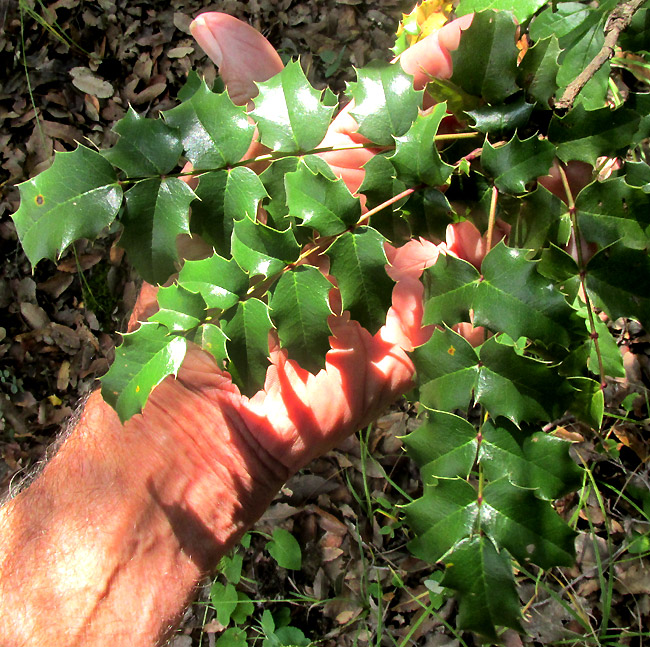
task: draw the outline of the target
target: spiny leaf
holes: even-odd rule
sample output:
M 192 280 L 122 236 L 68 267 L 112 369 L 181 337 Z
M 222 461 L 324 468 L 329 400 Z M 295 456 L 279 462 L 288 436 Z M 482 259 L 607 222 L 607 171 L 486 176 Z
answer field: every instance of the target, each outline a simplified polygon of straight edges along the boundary
M 269 167 L 262 172 L 259 176 L 270 199 L 265 201 L 264 207 L 268 217 L 267 223 L 280 231 L 293 226 L 296 221 L 290 216 L 287 204 L 285 181 L 286 176 L 297 169 L 300 159 L 297 157 L 286 157 L 272 162 Z
M 556 36 L 554 34 L 541 40 L 528 50 L 518 68 L 517 81 L 526 91 L 526 95 L 538 102 L 544 107 L 548 107 L 550 99 L 554 96 L 558 88 L 557 75 L 559 68 L 558 58 L 561 50 Z
M 215 359 L 220 367 L 223 368 L 225 362 L 229 359 L 226 346 L 228 339 L 224 332 L 218 325 L 210 323 L 204 323 L 198 327 L 194 339 L 194 343 L 198 344 L 204 350 L 211 354 Z
M 491 540 L 482 535 L 476 535 L 460 542 L 448 556 L 445 561 L 445 572 L 441 585 L 452 589 L 458 592 L 459 604 L 458 627 L 465 630 L 474 631 L 493 641 L 499 641 L 495 626 L 505 626 L 521 632 L 520 615 L 520 604 L 515 585 L 510 558 L 505 552 L 498 553 Z
M 566 213 L 566 205 L 555 195 L 539 183 L 534 191 L 526 194 L 516 201 L 516 210 L 508 221 L 512 223 L 512 227 L 509 237 L 510 244 L 516 247 L 528 249 L 538 249 L 544 246 L 547 240 L 557 241 L 557 234 L 560 222 L 561 216 Z
M 273 229 L 261 223 L 245 218 L 235 222 L 232 237 L 232 254 L 241 268 L 251 276 L 260 275 L 267 277 L 279 272 L 289 263 L 296 261 L 300 252 L 300 248 L 292 231 L 288 230 L 281 232 Z
M 400 136 L 406 133 L 418 114 L 418 109 L 422 103 L 422 91 L 413 90 L 413 77 L 403 71 L 400 65 L 373 62 L 366 67 L 357 71 L 357 81 L 348 86 L 355 105 L 351 114 L 359 124 L 359 133 L 376 143 L 382 145 L 393 145 L 393 136 Z
M 44 257 L 54 261 L 74 241 L 80 238 L 95 238 L 104 228 L 112 223 L 122 202 L 122 193 L 114 168 L 99 153 L 80 145 L 73 152 L 56 152 L 52 165 L 46 171 L 19 185 L 21 200 L 19 209 L 12 215 L 20 242 L 33 267 Z
M 259 177 L 250 169 L 243 167 L 236 167 L 232 169 L 205 173 L 200 177 L 196 195 L 200 200 L 193 203 L 192 207 L 191 230 L 213 245 L 223 256 L 229 256 L 232 232 L 234 222 L 245 217 L 255 221 L 260 201 L 268 195 Z
M 494 178 L 495 185 L 499 191 L 514 194 L 524 193 L 526 189 L 526 184 L 541 176 L 547 175 L 555 156 L 555 147 L 546 140 L 540 139 L 536 134 L 523 141 L 515 134 L 510 141 L 503 145 L 494 148 L 488 141 L 484 144 L 481 158 L 484 170 Z
M 412 354 L 418 377 L 420 400 L 428 408 L 452 411 L 458 408 L 467 412 L 478 375 L 478 356 L 470 344 L 461 336 L 447 328 L 441 330 L 436 328 L 428 342 L 414 350 Z
M 149 321 L 161 323 L 171 332 L 176 332 L 189 330 L 199 325 L 200 321 L 206 316 L 206 304 L 201 295 L 191 292 L 179 285 L 171 285 L 171 286 L 159 288 L 157 295 L 159 310 L 150 317 Z
M 101 378 L 103 398 L 115 409 L 122 423 L 141 411 L 153 388 L 167 376 L 176 374 L 185 356 L 187 342 L 183 337 L 170 335 L 166 327 L 155 323 L 144 323 L 135 332 L 123 335 L 123 343 L 115 350 L 115 360 L 108 372 Z
M 561 2 L 554 6 L 550 5 L 541 12 L 531 24 L 530 29 L 530 35 L 533 40 L 536 41 L 554 36 L 561 38 L 570 34 L 575 31 L 580 30 L 579 33 L 583 33 L 590 23 L 583 27 L 585 22 L 590 16 L 591 12 L 589 7 L 580 2 Z
M 549 141 L 557 146 L 557 156 L 563 161 L 575 160 L 587 162 L 595 167 L 599 156 L 612 155 L 625 148 L 632 142 L 641 118 L 635 111 L 624 108 L 613 110 L 607 107 L 588 111 L 579 103 L 563 119 L 553 115 L 548 131 Z
M 361 216 L 361 207 L 359 199 L 354 197 L 341 179 L 327 176 L 323 173 L 310 167 L 305 160 L 301 160 L 295 172 L 288 173 L 285 180 L 287 204 L 291 215 L 301 220 L 303 225 L 314 229 L 324 236 L 340 234 L 350 226 L 356 224 Z
M 446 114 L 446 104 L 442 103 L 435 106 L 431 112 L 426 115 L 418 115 L 412 125 L 404 136 L 396 136 L 396 149 L 394 154 L 389 158 L 397 172 L 397 177 L 408 185 L 414 185 L 422 183 L 432 186 L 441 186 L 445 184 L 454 167 L 442 162 L 435 141 L 435 136 L 442 120 Z
M 334 109 L 332 104 L 327 105 L 321 101 L 321 93 L 313 88 L 306 79 L 299 62 L 291 60 L 282 71 L 266 82 L 257 84 L 260 91 L 255 100 L 255 109 L 251 113 L 259 128 L 261 142 L 273 150 L 287 152 L 310 151 L 322 141 L 331 120 Z
M 288 350 L 290 359 L 295 359 L 302 368 L 315 373 L 325 366 L 325 355 L 329 348 L 329 340 L 330 332 L 327 319 L 331 312 L 329 304 L 329 293 L 333 286 L 317 268 L 303 265 L 282 275 L 276 286 L 270 301 L 271 314 L 277 328 L 282 347 Z
M 588 425 L 593 429 L 598 430 L 601 428 L 604 412 L 604 397 L 603 390 L 598 382 L 589 378 L 581 377 L 569 377 L 567 381 L 576 389 L 572 401 L 567 408 L 575 415 L 578 420 Z
M 475 15 L 470 26 L 463 34 L 458 49 L 452 52 L 453 72 L 451 81 L 472 95 L 482 97 L 489 103 L 497 105 L 516 92 L 518 88 L 516 83 L 518 51 L 515 44 L 516 26 L 512 14 L 506 12 L 484 11 Z
M 202 260 L 185 262 L 179 274 L 178 281 L 179 285 L 189 291 L 201 295 L 208 308 L 217 308 L 225 310 L 236 304 L 240 297 L 244 296 L 249 286 L 249 280 L 248 276 L 233 259 L 227 259 L 215 254 L 210 257 Z
M 239 387 L 243 394 L 250 396 L 262 388 L 269 363 L 268 359 L 269 351 L 269 333 L 272 327 L 267 305 L 259 300 L 252 298 L 238 303 L 234 312 L 223 326 L 223 331 L 228 338 L 226 347 L 230 361 L 228 367 L 234 381 Z
M 126 115 L 113 126 L 112 131 L 120 135 L 118 142 L 110 149 L 103 152 L 104 157 L 112 164 L 125 171 L 128 177 L 141 177 L 153 175 L 163 175 L 169 173 L 178 163 L 183 147 L 178 131 L 168 125 L 160 119 L 150 119 L 141 117 L 130 106 Z
M 164 283 L 177 269 L 178 254 L 175 240 L 179 234 L 189 233 L 189 205 L 196 196 L 186 183 L 177 178 L 169 177 L 143 180 L 134 185 L 125 195 L 126 208 L 121 220 L 124 227 L 124 231 L 119 244 L 126 250 L 130 260 L 144 279 L 150 283 Z
M 235 106 L 226 92 L 219 94 L 212 93 L 203 81 L 197 91 L 187 100 L 176 107 L 164 113 L 165 121 L 171 126 L 179 130 L 187 158 L 192 162 L 194 170 L 207 169 L 218 169 L 240 161 L 250 146 L 254 132 L 254 125 L 249 122 L 245 106 Z
M 516 3 L 511 0 L 463 0 L 459 4 L 457 15 L 459 16 L 474 12 L 479 12 L 490 9 L 500 11 L 511 11 L 519 23 L 523 23 L 536 13 L 546 2 L 546 0 L 519 0 Z
M 352 319 L 357 321 L 373 335 L 385 321 L 386 313 L 391 302 L 393 282 L 386 273 L 385 268 L 387 261 L 384 249 L 385 239 L 374 229 L 367 227 L 360 227 L 353 232 L 348 232 L 339 237 L 326 251 L 331 261 L 330 273 L 335 277 L 341 293 L 342 309 L 349 311 Z
M 508 133 L 512 133 L 517 129 L 527 125 L 533 111 L 534 105 L 527 102 L 523 95 L 516 100 L 505 104 L 480 106 L 474 110 L 466 110 L 467 114 L 475 121 L 473 128 L 480 132 L 493 135 L 495 137 L 500 137 Z

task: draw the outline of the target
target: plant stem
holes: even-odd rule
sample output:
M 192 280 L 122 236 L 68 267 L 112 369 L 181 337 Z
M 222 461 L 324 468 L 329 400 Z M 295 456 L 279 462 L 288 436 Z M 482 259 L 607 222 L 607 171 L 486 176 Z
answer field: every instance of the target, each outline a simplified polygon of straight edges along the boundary
M 578 261 L 580 282 L 587 310 L 589 323 L 590 335 L 594 343 L 598 364 L 601 390 L 606 387 L 604 368 L 595 323 L 593 310 L 587 287 L 587 276 L 582 247 L 582 240 L 577 218 L 577 212 L 572 192 L 564 168 L 560 165 L 558 165 L 563 186 L 566 194 L 569 211 L 577 253 Z
M 356 226 L 363 226 L 371 217 L 385 208 L 397 202 L 407 196 L 424 187 L 426 185 L 417 185 L 417 186 L 407 189 L 398 194 L 381 204 L 375 207 L 364 214 L 362 216 L 357 223 Z
M 486 254 L 490 251 L 492 242 L 493 235 L 496 216 L 496 212 L 498 196 L 498 190 L 495 185 L 492 190 L 492 194 L 491 198 L 489 216 L 487 234 L 486 248 L 485 252 Z

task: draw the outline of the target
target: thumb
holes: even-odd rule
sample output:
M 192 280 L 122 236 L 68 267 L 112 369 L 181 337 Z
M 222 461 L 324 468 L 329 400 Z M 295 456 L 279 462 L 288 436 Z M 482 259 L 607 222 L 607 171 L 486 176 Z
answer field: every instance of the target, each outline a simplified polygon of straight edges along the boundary
M 208 12 L 199 15 L 192 23 L 190 27 L 192 34 L 200 46 L 218 67 L 232 101 L 238 105 L 244 105 L 259 93 L 254 82 L 263 82 L 280 72 L 284 66 L 279 56 L 271 44 L 253 27 L 227 14 L 216 12 Z

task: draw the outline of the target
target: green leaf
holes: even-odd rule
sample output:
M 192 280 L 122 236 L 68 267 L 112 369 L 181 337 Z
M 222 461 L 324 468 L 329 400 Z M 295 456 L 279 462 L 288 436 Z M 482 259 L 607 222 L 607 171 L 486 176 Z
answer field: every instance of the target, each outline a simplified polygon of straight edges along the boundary
M 237 607 L 238 599 L 237 592 L 233 584 L 229 583 L 225 585 L 219 582 L 214 582 L 211 587 L 210 592 L 210 596 L 211 602 L 217 613 L 217 620 L 221 625 L 226 626 L 230 623 L 231 616 Z
M 450 326 L 462 321 L 469 321 L 469 310 L 472 306 L 477 281 L 480 277 L 479 272 L 468 262 L 447 254 L 441 254 L 434 265 L 424 271 L 423 278 L 425 288 L 423 324 L 439 324 L 444 323 Z
M 442 162 L 436 145 L 435 138 L 442 120 L 446 114 L 446 104 L 442 103 L 435 106 L 431 112 L 425 115 L 418 115 L 412 125 L 404 136 L 396 136 L 396 149 L 394 154 L 389 158 L 397 172 L 397 177 L 408 185 L 425 184 L 432 186 L 441 186 L 445 184 L 454 167 Z
M 102 230 L 113 222 L 122 202 L 122 191 L 113 168 L 99 153 L 80 145 L 73 152 L 56 152 L 52 165 L 47 170 L 19 185 L 21 201 L 19 209 L 12 215 L 19 239 L 33 267 L 44 257 L 55 261 L 71 243 L 80 238 L 95 238 Z
M 187 159 L 192 162 L 194 170 L 209 169 L 215 170 L 240 161 L 250 146 L 254 133 L 254 125 L 249 122 L 245 106 L 235 106 L 226 92 L 216 94 L 210 91 L 203 81 L 198 90 L 187 100 L 176 107 L 163 113 L 166 123 L 179 130 Z
M 273 533 L 272 540 L 266 544 L 266 548 L 271 555 L 276 561 L 280 567 L 292 570 L 301 570 L 302 555 L 299 543 L 292 534 L 282 528 L 276 528 Z
M 552 420 L 562 412 L 562 398 L 567 390 L 564 379 L 553 369 L 539 361 L 518 355 L 513 348 L 499 343 L 493 336 L 481 346 L 479 356 L 483 365 L 480 371 L 476 391 L 476 400 L 485 406 L 492 417 L 504 416 L 519 425 L 522 421 Z
M 475 15 L 469 28 L 464 31 L 458 49 L 451 53 L 453 72 L 451 81 L 470 94 L 483 97 L 488 103 L 495 104 L 501 103 L 518 90 L 516 80 L 518 51 L 515 44 L 517 27 L 512 15 L 507 12 L 484 11 Z
M 159 288 L 157 295 L 159 310 L 150 317 L 149 321 L 161 323 L 171 332 L 176 332 L 189 330 L 199 325 L 200 321 L 205 317 L 206 305 L 201 295 L 189 291 L 178 285 Z
M 353 232 L 348 232 L 339 237 L 325 252 L 331 261 L 330 274 L 336 278 L 341 294 L 342 309 L 349 311 L 352 319 L 357 321 L 373 335 L 385 321 L 387 311 L 391 304 L 392 290 L 394 284 L 385 271 L 387 261 L 384 249 L 384 238 L 374 229 L 367 227 L 359 227 Z
M 474 12 L 478 12 L 490 9 L 498 11 L 507 11 L 512 12 L 518 22 L 523 23 L 540 9 L 546 2 L 546 0 L 519 0 L 516 3 L 511 0 L 462 0 L 459 4 L 456 14 L 459 16 Z
M 289 173 L 296 171 L 300 160 L 298 157 L 286 157 L 273 161 L 259 176 L 270 199 L 266 201 L 264 207 L 267 213 L 269 219 L 267 223 L 276 229 L 281 230 L 291 227 L 295 222 L 289 212 L 286 195 L 285 178 Z
M 415 538 L 407 544 L 409 549 L 416 557 L 435 564 L 456 544 L 472 532 L 478 517 L 477 492 L 467 481 L 460 479 L 441 479 L 436 486 L 425 488 L 423 497 L 405 505 L 403 509 L 408 524 L 415 534 Z
M 405 73 L 399 65 L 390 64 L 373 61 L 365 68 L 357 70 L 357 81 L 349 84 L 349 89 L 355 104 L 354 109 L 351 113 L 359 125 L 359 133 L 378 144 L 388 146 L 393 144 L 393 136 L 402 136 L 407 132 L 418 115 L 418 110 L 422 103 L 422 91 L 413 90 L 413 77 Z
M 176 243 L 177 235 L 189 232 L 189 205 L 196 196 L 186 183 L 177 178 L 169 177 L 163 179 L 158 178 L 145 180 L 137 183 L 124 195 L 126 208 L 121 220 L 125 229 L 120 240 L 120 246 L 126 250 L 130 260 L 144 279 L 150 283 L 164 283 L 177 269 L 178 253 Z
M 204 350 L 212 355 L 217 362 L 220 368 L 224 368 L 225 362 L 229 360 L 227 349 L 228 338 L 218 325 L 210 323 L 203 323 L 197 330 L 193 341 L 200 346 Z
M 420 467 L 423 482 L 427 483 L 433 478 L 468 478 L 477 456 L 478 439 L 476 429 L 465 419 L 444 411 L 435 411 L 427 409 L 424 424 L 402 439 L 409 455 Z
M 332 177 L 328 177 L 323 173 L 309 167 L 305 160 L 301 160 L 295 172 L 287 173 L 285 181 L 287 204 L 291 215 L 302 220 L 303 225 L 314 229 L 324 236 L 336 235 L 344 231 L 350 226 L 356 224 L 361 216 L 361 207 L 359 199 L 352 196 L 342 179 Z
M 505 626 L 521 632 L 520 618 L 521 614 L 519 599 L 515 585 L 510 558 L 505 552 L 498 553 L 493 544 L 486 536 L 476 535 L 460 542 L 445 561 L 445 573 L 441 585 L 458 591 L 459 605 L 458 628 L 476 632 L 493 641 L 499 641 L 495 626 Z
M 192 207 L 191 228 L 193 233 L 197 234 L 210 243 L 224 256 L 229 256 L 231 240 L 234 222 L 245 217 L 255 221 L 260 201 L 268 195 L 259 177 L 251 170 L 245 167 L 235 167 L 234 169 L 211 172 L 201 175 L 195 195 L 201 200 L 193 203 Z
M 500 137 L 507 133 L 512 133 L 518 128 L 526 126 L 530 119 L 534 105 L 526 102 L 525 96 L 520 96 L 517 100 L 506 104 L 500 104 L 495 106 L 487 105 L 482 106 L 475 109 L 466 111 L 469 116 L 473 118 L 475 123 L 473 128 L 480 132 Z
M 196 261 L 186 261 L 178 276 L 178 284 L 187 290 L 201 295 L 208 308 L 226 309 L 236 304 L 240 297 L 244 296 L 248 290 L 249 282 L 247 274 L 241 270 L 234 259 L 225 259 L 214 253 L 211 257 Z
M 246 622 L 253 614 L 255 610 L 255 605 L 249 596 L 241 591 L 237 591 L 238 598 L 237 606 L 231 616 L 231 620 L 236 624 L 240 625 Z M 246 646 L 246 640 L 244 643 L 244 647 Z
M 451 411 L 458 409 L 465 411 L 468 409 L 478 374 L 478 355 L 469 343 L 461 336 L 446 327 L 445 329 L 435 329 L 428 342 L 414 350 L 412 355 L 417 374 L 421 403 L 430 408 Z
M 597 315 L 594 319 L 595 328 L 598 336 L 598 344 L 603 365 L 604 372 L 606 376 L 622 378 L 626 376 L 621 350 L 605 322 L 604 323 Z M 599 370 L 597 357 L 594 340 L 589 339 L 590 352 L 588 362 L 588 368 L 593 374 L 598 374 Z M 587 330 L 590 330 L 588 320 L 584 320 Z M 584 310 L 584 316 L 587 317 L 586 308 Z
M 232 376 L 233 380 L 240 388 L 245 395 L 251 395 L 258 391 L 263 386 L 269 362 L 268 357 L 269 353 L 268 336 L 272 326 L 268 311 L 268 305 L 257 299 L 249 299 L 238 304 L 234 312 L 223 326 L 223 331 L 228 338 L 227 349 L 230 360 L 228 369 Z
M 570 384 L 576 388 L 573 400 L 569 406 L 569 410 L 581 421 L 585 423 L 595 430 L 600 430 L 602 423 L 604 411 L 604 394 L 599 383 L 594 380 L 583 377 L 569 377 Z
M 130 106 L 126 115 L 113 126 L 112 131 L 120 135 L 118 142 L 110 149 L 103 152 L 104 157 L 112 164 L 125 171 L 128 177 L 140 177 L 154 175 L 163 175 L 169 173 L 178 163 L 183 147 L 177 130 L 168 125 L 160 119 L 150 119 L 141 117 Z
M 586 29 L 585 22 L 589 17 L 592 12 L 588 6 L 580 2 L 559 2 L 555 6 L 550 5 L 535 18 L 530 27 L 530 35 L 533 40 L 537 41 L 554 36 L 559 39 L 570 34 L 576 30 L 581 33 Z
M 483 491 L 483 501 L 480 512 L 481 527 L 497 545 L 504 547 L 522 564 L 531 562 L 546 570 L 554 566 L 572 566 L 575 559 L 574 541 L 576 534 L 557 514 L 549 502 L 538 499 L 532 490 L 514 486 L 506 477 L 486 484 Z
M 183 337 L 170 335 L 165 327 L 156 323 L 144 323 L 135 332 L 123 335 L 123 342 L 115 351 L 115 360 L 108 372 L 101 378 L 102 386 L 102 395 L 105 401 L 115 409 L 121 421 L 124 422 L 141 411 L 153 388 L 169 375 L 175 375 L 180 367 L 185 356 L 186 348 L 186 341 Z
M 550 99 L 554 96 L 557 90 L 557 75 L 559 68 L 558 58 L 561 50 L 556 35 L 554 34 L 549 37 L 540 40 L 531 48 L 527 51 L 517 71 L 517 81 L 526 91 L 527 97 L 531 98 L 546 108 L 549 104 Z
M 569 327 L 573 311 L 555 285 L 537 272 L 537 262 L 525 259 L 528 251 L 508 247 L 501 241 L 484 258 L 481 267 L 483 278 L 476 286 L 476 293 L 472 303 L 474 310 L 474 324 L 486 326 L 492 330 L 506 333 L 514 339 L 524 336 L 550 344 L 555 343 L 565 346 L 569 344 Z
M 536 134 L 523 141 L 515 134 L 509 142 L 495 148 L 487 140 L 484 144 L 481 159 L 484 170 L 494 178 L 495 185 L 499 191 L 512 194 L 520 194 L 526 192 L 526 184 L 541 176 L 547 175 L 555 157 L 555 147 L 546 140 L 540 139 Z
M 557 156 L 563 161 L 575 160 L 587 162 L 595 167 L 599 156 L 614 155 L 619 151 L 627 148 L 632 141 L 639 125 L 640 117 L 635 111 L 624 108 L 613 110 L 607 107 L 596 110 L 587 111 L 583 105 L 576 105 L 563 119 L 553 115 L 548 131 L 548 140 L 557 146 Z
M 217 639 L 215 643 L 215 647 L 247 647 L 248 644 L 246 632 L 245 630 L 237 627 L 230 627 L 221 633 L 221 634 Z
M 330 332 L 327 319 L 331 312 L 329 304 L 329 293 L 333 286 L 317 268 L 304 265 L 283 274 L 277 284 L 270 301 L 271 315 L 276 325 L 282 346 L 288 350 L 290 359 L 296 360 L 302 368 L 314 373 L 325 366 L 325 355 L 329 348 L 329 340 Z
M 321 101 L 322 93 L 313 88 L 306 79 L 299 62 L 291 60 L 282 71 L 266 82 L 257 84 L 261 93 L 254 99 L 255 107 L 251 114 L 258 125 L 261 143 L 275 151 L 291 152 L 308 151 L 317 146 L 324 137 L 332 117 L 334 109 L 334 105 L 327 105 Z
M 581 235 L 584 240 L 606 246 L 619 241 L 628 247 L 638 249 L 646 249 L 650 244 L 650 196 L 641 189 L 631 186 L 625 182 L 625 178 L 617 177 L 600 182 L 594 182 L 582 190 L 576 200 L 576 208 Z
M 259 275 L 266 277 L 276 274 L 288 264 L 297 260 L 300 252 L 300 248 L 291 229 L 280 232 L 260 223 L 245 218 L 234 223 L 232 239 L 232 254 L 241 268 L 252 276 Z
M 583 475 L 582 471 L 571 458 L 569 451 L 570 443 L 540 431 L 531 434 L 532 428 L 520 429 L 506 419 L 500 418 L 496 421 L 490 419 L 482 425 L 481 432 L 482 438 L 478 455 L 485 477 L 494 482 L 505 475 L 514 485 L 535 490 L 536 495 L 540 498 L 552 501 L 580 487 Z
M 604 310 L 612 320 L 622 317 L 630 317 L 638 320 L 647 330 L 650 325 L 650 260 L 647 252 L 628 248 L 619 244 L 601 251 L 592 258 L 587 267 L 587 287 L 596 305 Z

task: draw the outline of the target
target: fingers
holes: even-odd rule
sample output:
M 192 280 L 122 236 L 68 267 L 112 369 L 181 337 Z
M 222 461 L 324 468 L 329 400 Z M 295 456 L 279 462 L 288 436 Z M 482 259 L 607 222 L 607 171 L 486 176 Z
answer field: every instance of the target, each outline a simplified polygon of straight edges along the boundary
M 245 105 L 259 93 L 255 82 L 265 82 L 283 69 L 283 64 L 278 54 L 268 41 L 253 27 L 227 14 L 215 12 L 208 12 L 199 15 L 191 24 L 190 29 L 197 42 L 218 67 L 232 101 L 238 105 Z

